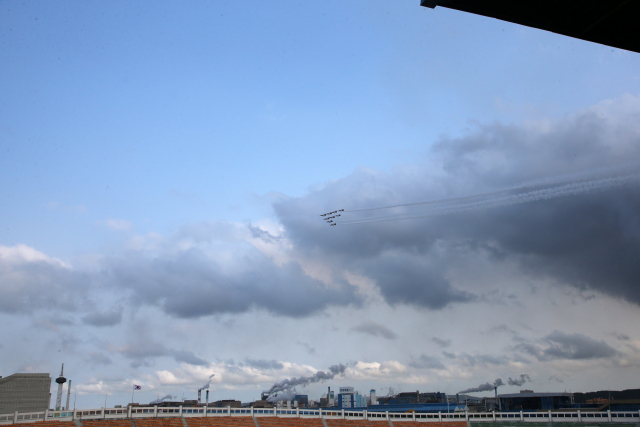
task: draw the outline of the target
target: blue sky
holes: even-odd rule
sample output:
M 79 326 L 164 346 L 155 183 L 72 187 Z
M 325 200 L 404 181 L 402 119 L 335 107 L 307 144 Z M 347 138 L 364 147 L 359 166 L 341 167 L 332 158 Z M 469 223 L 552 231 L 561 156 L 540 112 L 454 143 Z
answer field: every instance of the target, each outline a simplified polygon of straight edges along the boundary
M 635 152 L 623 151 L 638 144 L 634 122 L 640 89 L 640 55 L 453 10 L 421 8 L 417 0 L 398 2 L 88 2 L 0 1 L 0 171 L 0 245 L 27 263 L 42 258 L 52 265 L 64 264 L 71 274 L 85 277 L 74 291 L 122 320 L 100 328 L 90 322 L 80 303 L 71 304 L 65 328 L 52 321 L 56 308 L 45 304 L 23 314 L 2 313 L 24 333 L 40 336 L 43 318 L 55 326 L 54 334 L 74 333 L 78 349 L 50 359 L 24 361 L 27 350 L 4 350 L 2 376 L 21 369 L 55 373 L 62 358 L 73 368 L 88 397 L 105 391 L 127 398 L 122 384 L 93 388 L 124 363 L 115 358 L 134 354 L 115 337 L 133 333 L 144 321 L 184 330 L 221 329 L 224 322 L 246 325 L 234 331 L 241 336 L 263 324 L 314 329 L 318 324 L 351 325 L 344 331 L 379 331 L 368 336 L 383 342 L 405 328 L 394 312 L 446 322 L 452 312 L 416 308 L 378 283 L 391 272 L 363 279 L 372 295 L 383 289 L 374 309 L 349 292 L 326 295 L 325 304 L 311 309 L 298 326 L 276 305 L 225 314 L 207 312 L 192 317 L 151 300 L 139 307 L 139 289 L 123 277 L 139 277 L 112 260 L 161 260 L 163 254 L 175 261 L 187 255 L 183 236 L 224 269 L 264 255 L 278 267 L 292 261 L 302 270 L 255 270 L 253 278 L 274 274 L 274 280 L 317 280 L 333 290 L 335 277 L 361 263 L 354 258 L 350 267 L 326 254 L 336 245 L 357 242 L 359 234 L 323 246 L 290 217 L 328 210 L 363 193 L 349 191 L 371 181 L 373 195 L 361 203 L 410 200 L 478 191 L 480 182 L 507 185 L 511 180 L 538 178 L 634 160 Z M 504 173 L 491 161 L 518 155 L 499 150 L 477 164 L 473 172 L 455 172 L 455 149 L 445 159 L 436 147 L 460 145 L 506 128 L 537 134 L 521 141 L 539 141 L 541 152 L 561 156 L 546 145 L 546 138 L 564 141 L 576 122 L 600 114 L 607 119 L 601 141 L 625 152 L 600 159 L 588 144 L 574 155 L 584 160 L 568 166 L 543 161 L 528 166 L 529 174 Z M 337 355 L 307 353 L 304 345 L 286 357 L 258 345 L 230 346 L 225 355 L 189 339 L 164 346 L 188 350 L 215 368 L 226 360 L 275 360 L 298 368 L 266 374 L 266 382 L 297 373 L 304 374 L 344 361 Z M 186 389 L 210 371 L 193 373 L 184 361 L 155 361 L 161 351 L 151 351 L 141 364 L 121 371 L 125 383 L 137 372 L 159 390 L 174 383 Z M 424 388 L 445 388 L 450 380 L 462 389 L 488 380 L 463 368 L 459 359 L 449 359 L 447 374 L 423 379 Z M 621 303 L 637 317 L 637 302 L 624 291 L 610 296 L 595 284 L 587 284 L 611 311 Z M 548 343 L 565 334 L 587 334 L 577 323 L 571 331 L 552 324 L 537 333 Z M 249 224 L 283 239 L 276 248 L 251 240 Z M 249 376 L 228 386 L 246 400 L 259 392 Z M 507 269 L 494 279 L 528 284 L 539 279 Z M 15 280 L 8 263 L 0 280 L 2 292 L 28 285 Z M 553 290 L 552 281 L 579 289 L 565 274 L 542 280 L 562 299 L 572 292 Z M 101 354 L 114 362 L 95 371 L 80 354 Z M 383 363 L 365 358 L 356 347 L 344 351 L 351 362 Z M 188 378 L 172 383 L 156 374 L 174 369 Z M 534 371 L 514 360 L 513 375 Z M 538 369 L 556 375 L 538 352 Z M 410 362 L 390 353 L 383 355 L 409 369 Z M 379 238 L 396 245 L 397 229 Z M 354 371 L 347 381 L 371 386 Z M 159 275 L 153 284 L 162 290 L 169 284 Z M 379 387 L 392 385 L 394 378 L 379 377 Z M 384 312 L 387 320 L 359 321 Z M 623 362 L 610 371 L 624 378 Z M 337 298 L 353 298 L 347 308 Z M 117 298 L 109 289 L 124 286 Z M 482 351 L 472 345 L 461 352 Z M 586 380 L 574 386 L 589 388 Z

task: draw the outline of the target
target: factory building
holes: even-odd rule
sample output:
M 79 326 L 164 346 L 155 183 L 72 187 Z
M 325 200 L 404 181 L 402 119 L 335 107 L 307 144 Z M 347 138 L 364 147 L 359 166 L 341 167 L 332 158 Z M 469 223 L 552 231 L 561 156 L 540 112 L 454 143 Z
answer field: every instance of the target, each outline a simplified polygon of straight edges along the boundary
M 517 411 L 554 410 L 564 408 L 570 408 L 574 402 L 572 393 L 536 393 L 529 390 L 524 390 L 516 394 L 508 394 L 498 395 L 498 405 L 501 411 Z
M 308 395 L 295 395 L 293 401 L 293 403 L 297 402 L 297 406 L 302 407 L 308 407 L 309 403 Z
M 353 387 L 340 387 L 340 392 L 338 396 L 338 401 L 337 406 L 341 408 L 347 408 L 366 407 L 367 405 L 366 398 L 363 396 L 355 392 Z
M 43 412 L 48 409 L 51 401 L 51 376 L 47 373 L 17 373 L 0 379 L 0 414 L 5 414 L 17 412 L 21 413 L 34 412 Z

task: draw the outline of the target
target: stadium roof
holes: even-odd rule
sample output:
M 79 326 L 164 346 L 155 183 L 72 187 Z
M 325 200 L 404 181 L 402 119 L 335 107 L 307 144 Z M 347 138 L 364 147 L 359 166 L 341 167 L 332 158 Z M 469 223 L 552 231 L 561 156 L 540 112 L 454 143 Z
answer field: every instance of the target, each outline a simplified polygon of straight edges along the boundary
M 601 44 L 640 53 L 640 1 L 634 0 L 473 0 L 421 0 L 421 5 L 429 8 L 444 7 L 494 18 Z

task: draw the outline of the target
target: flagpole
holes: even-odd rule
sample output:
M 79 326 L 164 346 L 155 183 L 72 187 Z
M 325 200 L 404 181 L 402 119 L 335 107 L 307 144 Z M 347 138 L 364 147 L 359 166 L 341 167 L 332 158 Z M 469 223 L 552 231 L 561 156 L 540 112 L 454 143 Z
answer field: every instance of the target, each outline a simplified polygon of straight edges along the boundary
M 135 384 L 133 387 L 132 394 L 132 398 L 131 402 L 133 405 L 134 399 Z

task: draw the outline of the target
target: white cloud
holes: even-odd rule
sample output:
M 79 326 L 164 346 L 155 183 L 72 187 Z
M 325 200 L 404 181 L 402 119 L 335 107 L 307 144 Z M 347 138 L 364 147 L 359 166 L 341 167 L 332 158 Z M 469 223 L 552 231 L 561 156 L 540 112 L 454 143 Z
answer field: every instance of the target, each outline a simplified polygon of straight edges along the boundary
M 133 229 L 133 224 L 131 221 L 120 219 L 108 219 L 104 221 L 104 222 L 106 226 L 113 230 L 120 231 L 129 231 Z

